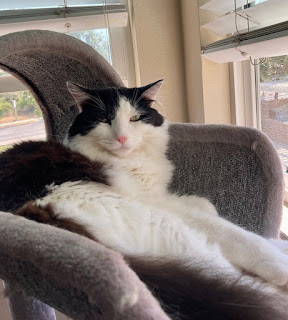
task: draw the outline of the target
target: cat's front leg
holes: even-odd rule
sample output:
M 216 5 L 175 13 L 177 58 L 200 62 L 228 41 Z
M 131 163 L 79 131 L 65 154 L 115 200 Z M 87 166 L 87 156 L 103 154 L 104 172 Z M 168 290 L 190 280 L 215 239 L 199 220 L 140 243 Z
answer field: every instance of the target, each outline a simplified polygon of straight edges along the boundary
M 208 199 L 201 197 L 193 195 L 185 195 L 179 196 L 171 194 L 166 194 L 164 198 L 166 200 L 159 202 L 159 207 L 166 210 L 172 211 L 178 215 L 178 213 L 183 213 L 188 214 L 192 211 L 197 212 L 200 214 L 206 214 L 210 215 L 219 216 L 216 208 Z
M 196 208 L 205 213 L 210 214 L 217 216 L 218 216 L 218 213 L 216 208 L 208 199 L 201 197 L 193 195 L 184 195 L 179 197 L 179 201 L 184 205 L 190 209 Z

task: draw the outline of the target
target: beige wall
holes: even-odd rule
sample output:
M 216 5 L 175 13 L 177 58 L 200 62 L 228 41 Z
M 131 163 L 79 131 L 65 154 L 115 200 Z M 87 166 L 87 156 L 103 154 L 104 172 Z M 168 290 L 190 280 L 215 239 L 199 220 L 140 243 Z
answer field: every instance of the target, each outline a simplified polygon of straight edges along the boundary
M 230 85 L 229 67 L 229 63 L 217 64 L 202 57 L 202 70 L 203 90 L 204 112 L 205 123 L 232 124 L 231 115 Z M 201 48 L 210 43 L 222 39 L 211 32 L 200 27 L 201 35 Z M 200 10 L 200 26 L 215 19 L 216 17 L 204 10 Z M 206 0 L 203 1 L 199 0 L 199 4 L 206 2 Z
M 144 85 L 160 79 L 164 79 L 164 83 L 157 98 L 164 106 L 157 108 L 166 116 L 169 121 L 184 122 L 188 121 L 185 82 L 185 74 L 184 61 L 180 4 L 179 0 L 133 0 L 134 17 L 139 63 L 139 74 L 141 85 Z
M 200 41 L 199 22 L 198 5 L 197 0 L 181 0 L 182 26 L 182 30 L 184 46 L 185 66 L 186 86 L 187 102 L 189 122 L 198 123 L 204 123 L 205 120 L 203 96 L 202 75 L 202 67 L 200 54 L 201 50 Z
M 204 113 L 205 123 L 208 124 L 216 123 L 217 124 L 231 124 L 230 94 L 229 64 L 217 64 L 206 59 L 202 57 L 202 69 L 203 89 L 204 109 Z
M 137 49 L 138 67 L 138 81 L 142 85 L 164 78 L 164 84 L 158 97 L 159 101 L 163 104 L 163 108 L 159 107 L 160 111 L 165 114 L 169 121 L 182 122 L 213 123 L 231 124 L 230 102 L 229 64 L 216 64 L 200 57 L 201 46 L 210 41 L 217 40 L 213 34 L 201 29 L 201 41 L 200 37 L 200 25 L 214 18 L 202 12 L 198 18 L 198 0 L 132 0 L 133 4 L 135 39 Z

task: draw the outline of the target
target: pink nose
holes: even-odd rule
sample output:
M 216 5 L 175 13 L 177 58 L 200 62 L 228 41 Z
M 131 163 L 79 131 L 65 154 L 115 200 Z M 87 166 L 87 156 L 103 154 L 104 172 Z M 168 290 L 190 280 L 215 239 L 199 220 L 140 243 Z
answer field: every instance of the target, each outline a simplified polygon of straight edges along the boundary
M 129 138 L 126 136 L 119 136 L 121 137 L 116 137 L 117 140 L 122 144 L 126 143 L 124 142 Z

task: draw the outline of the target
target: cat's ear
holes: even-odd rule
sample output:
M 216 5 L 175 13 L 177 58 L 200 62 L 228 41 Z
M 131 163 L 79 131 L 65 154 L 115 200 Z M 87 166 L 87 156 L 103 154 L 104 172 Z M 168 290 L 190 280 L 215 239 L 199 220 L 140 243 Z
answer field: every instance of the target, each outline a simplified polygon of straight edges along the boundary
M 142 90 L 141 97 L 145 99 L 150 101 L 154 101 L 156 98 L 156 96 L 160 89 L 163 83 L 163 79 L 162 79 L 155 82 L 145 86 L 141 88 Z
M 84 104 L 89 100 L 89 95 L 85 88 L 84 88 L 81 86 L 72 82 L 68 81 L 66 84 L 69 91 L 75 100 L 79 109 L 80 112 L 82 112 Z

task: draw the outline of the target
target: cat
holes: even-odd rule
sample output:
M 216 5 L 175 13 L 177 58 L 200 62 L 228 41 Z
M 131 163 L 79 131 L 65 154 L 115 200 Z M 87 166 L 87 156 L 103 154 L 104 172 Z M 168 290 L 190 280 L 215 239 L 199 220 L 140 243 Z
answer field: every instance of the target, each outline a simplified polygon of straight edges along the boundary
M 24 142 L 0 155 L 0 208 L 42 223 L 46 223 L 78 233 L 122 253 L 131 266 L 153 291 L 157 289 L 164 309 L 173 317 L 176 313 L 178 319 L 272 319 L 283 320 L 288 318 L 288 244 L 280 240 L 268 240 L 235 225 L 220 217 L 214 205 L 206 199 L 196 196 L 179 196 L 168 193 L 168 188 L 174 169 L 166 154 L 169 141 L 168 124 L 164 118 L 153 106 L 163 80 L 138 88 L 116 88 L 88 89 L 74 83 L 67 82 L 68 89 L 76 101 L 79 111 L 63 143 L 49 142 Z

